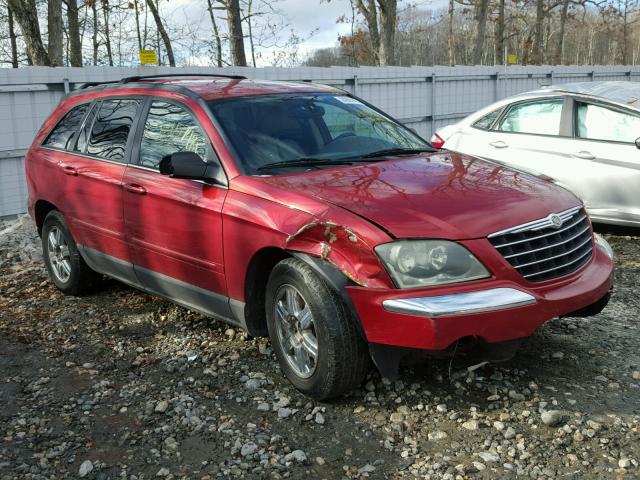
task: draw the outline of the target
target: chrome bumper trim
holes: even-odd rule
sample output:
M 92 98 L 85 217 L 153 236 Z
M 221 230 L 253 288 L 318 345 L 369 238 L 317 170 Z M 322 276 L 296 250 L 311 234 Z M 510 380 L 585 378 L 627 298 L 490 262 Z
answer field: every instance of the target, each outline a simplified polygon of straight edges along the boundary
M 383 307 L 386 311 L 432 317 L 458 315 L 491 311 L 517 307 L 536 303 L 535 297 L 522 291 L 510 288 L 495 288 L 491 289 L 440 296 L 412 298 L 390 299 L 383 301 Z

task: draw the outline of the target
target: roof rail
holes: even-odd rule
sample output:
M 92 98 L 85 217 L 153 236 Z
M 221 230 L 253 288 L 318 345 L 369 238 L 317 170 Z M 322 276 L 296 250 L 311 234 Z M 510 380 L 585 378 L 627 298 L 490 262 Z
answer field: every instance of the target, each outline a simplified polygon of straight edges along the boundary
M 129 83 L 136 82 L 140 80 L 163 78 L 167 78 L 168 79 L 176 77 L 209 77 L 220 78 L 235 79 L 240 80 L 248 78 L 240 75 L 208 74 L 196 73 L 195 74 L 177 73 L 175 74 L 165 74 L 147 75 L 126 77 L 121 80 L 120 83 Z

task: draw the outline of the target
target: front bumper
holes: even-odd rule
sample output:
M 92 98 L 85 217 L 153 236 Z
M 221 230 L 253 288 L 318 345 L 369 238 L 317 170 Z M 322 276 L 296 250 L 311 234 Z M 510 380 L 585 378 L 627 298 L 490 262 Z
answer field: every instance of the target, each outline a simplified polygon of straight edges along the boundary
M 595 244 L 593 257 L 584 267 L 570 275 L 556 281 L 537 284 L 520 281 L 515 277 L 500 279 L 495 278 L 444 287 L 406 290 L 351 287 L 347 289 L 362 324 L 368 342 L 379 344 L 428 350 L 444 350 L 458 339 L 471 337 L 487 342 L 502 342 L 529 336 L 546 321 L 583 309 L 597 302 L 608 294 L 613 285 L 613 259 L 608 246 L 599 239 Z

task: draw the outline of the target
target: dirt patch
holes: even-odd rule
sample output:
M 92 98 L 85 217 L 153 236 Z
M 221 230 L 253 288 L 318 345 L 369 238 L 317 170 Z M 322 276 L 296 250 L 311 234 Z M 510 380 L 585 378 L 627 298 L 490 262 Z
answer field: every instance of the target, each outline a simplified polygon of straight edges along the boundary
M 473 359 L 435 360 L 402 371 L 401 381 L 389 382 L 372 370 L 363 386 L 335 402 L 318 404 L 296 392 L 282 376 L 266 339 L 251 339 L 223 324 L 108 280 L 97 293 L 81 298 L 65 297 L 50 284 L 41 263 L 37 236 L 27 219 L 0 223 L 0 430 L 0 479 L 76 478 L 89 469 L 85 478 L 277 478 L 515 478 L 640 478 L 640 356 L 638 279 L 640 263 L 640 238 L 630 235 L 608 235 L 618 256 L 616 288 L 610 305 L 597 318 L 553 320 L 524 342 L 519 354 L 511 362 L 467 370 Z

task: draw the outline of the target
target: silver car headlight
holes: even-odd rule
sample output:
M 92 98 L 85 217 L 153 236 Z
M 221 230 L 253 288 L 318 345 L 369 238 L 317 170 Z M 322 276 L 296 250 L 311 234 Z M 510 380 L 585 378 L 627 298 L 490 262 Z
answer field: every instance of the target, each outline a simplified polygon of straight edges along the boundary
M 455 242 L 443 240 L 401 240 L 380 245 L 374 249 L 385 265 L 397 287 L 406 288 L 447 284 L 485 278 L 491 276 L 487 270 L 466 248 Z

